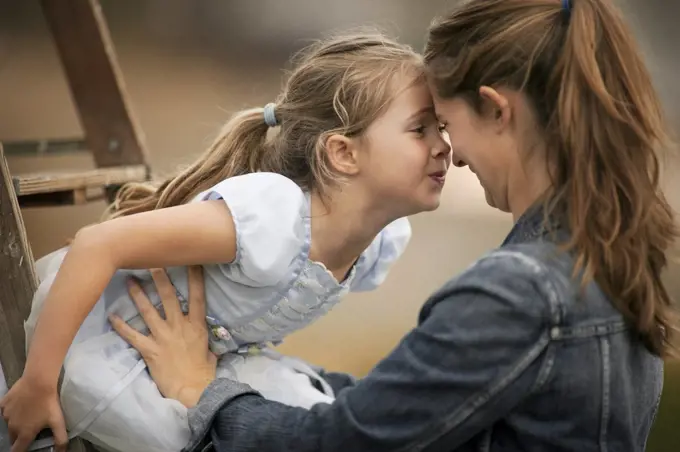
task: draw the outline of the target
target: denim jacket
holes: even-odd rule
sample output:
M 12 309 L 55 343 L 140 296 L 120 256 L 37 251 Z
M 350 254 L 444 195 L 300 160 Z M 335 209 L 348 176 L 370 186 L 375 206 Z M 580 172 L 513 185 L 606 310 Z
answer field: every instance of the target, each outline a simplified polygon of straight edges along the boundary
M 227 380 L 215 380 L 189 415 L 194 438 L 187 450 L 202 450 L 207 441 L 218 451 L 238 452 L 457 451 L 463 452 L 566 451 L 643 452 L 658 407 L 662 386 L 663 361 L 648 352 L 595 282 L 583 288 L 572 277 L 573 259 L 560 251 L 542 226 L 540 208 L 521 217 L 503 244 L 444 285 L 423 305 L 417 326 L 364 378 L 357 381 L 331 374 L 327 377 L 336 390 L 337 400 L 332 404 L 318 404 L 308 411 L 267 401 L 245 385 Z

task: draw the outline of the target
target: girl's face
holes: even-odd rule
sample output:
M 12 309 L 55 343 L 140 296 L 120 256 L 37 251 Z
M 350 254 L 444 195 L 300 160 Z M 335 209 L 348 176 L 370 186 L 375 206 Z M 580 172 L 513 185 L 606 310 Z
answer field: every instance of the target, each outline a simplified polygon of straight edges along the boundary
M 363 191 L 391 216 L 399 217 L 436 209 L 439 205 L 446 176 L 451 160 L 450 145 L 444 140 L 444 132 L 435 113 L 433 100 L 426 81 L 414 83 L 412 79 L 407 79 L 396 89 L 396 95 L 382 116 L 371 124 L 362 138 L 362 150 L 357 154 L 359 172 L 355 182 L 363 185 Z

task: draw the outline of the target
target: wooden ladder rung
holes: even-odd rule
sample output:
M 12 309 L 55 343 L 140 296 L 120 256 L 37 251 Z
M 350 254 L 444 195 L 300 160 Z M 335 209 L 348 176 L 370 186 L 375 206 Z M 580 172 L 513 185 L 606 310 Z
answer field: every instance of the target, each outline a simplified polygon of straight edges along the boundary
M 12 177 L 15 191 L 21 207 L 32 207 L 53 205 L 80 204 L 107 198 L 107 189 L 119 187 L 127 182 L 142 182 L 148 180 L 148 168 L 144 165 L 133 165 L 102 168 L 79 172 L 61 172 L 21 174 Z

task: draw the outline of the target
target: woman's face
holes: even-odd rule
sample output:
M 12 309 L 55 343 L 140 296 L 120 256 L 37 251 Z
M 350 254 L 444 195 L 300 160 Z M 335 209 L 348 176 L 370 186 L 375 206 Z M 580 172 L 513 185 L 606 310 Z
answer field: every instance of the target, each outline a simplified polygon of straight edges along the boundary
M 459 167 L 467 166 L 477 177 L 485 192 L 487 203 L 491 206 L 505 212 L 514 212 L 518 217 L 531 201 L 527 199 L 528 178 L 519 151 L 521 147 L 519 142 L 518 123 L 523 122 L 518 114 L 515 99 L 504 95 L 490 88 L 481 88 L 480 93 L 482 100 L 482 111 L 478 112 L 468 101 L 462 98 L 442 99 L 437 93 L 435 87 L 431 86 L 436 112 L 440 120 L 444 125 L 450 141 L 453 164 Z

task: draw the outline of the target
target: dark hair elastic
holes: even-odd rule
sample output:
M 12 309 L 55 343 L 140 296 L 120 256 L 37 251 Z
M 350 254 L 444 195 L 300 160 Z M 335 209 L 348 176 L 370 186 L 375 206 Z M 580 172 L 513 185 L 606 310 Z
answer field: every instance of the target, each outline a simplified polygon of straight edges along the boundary
M 564 14 L 567 19 L 570 17 L 571 13 L 571 1 L 569 0 L 561 0 L 562 8 Z

